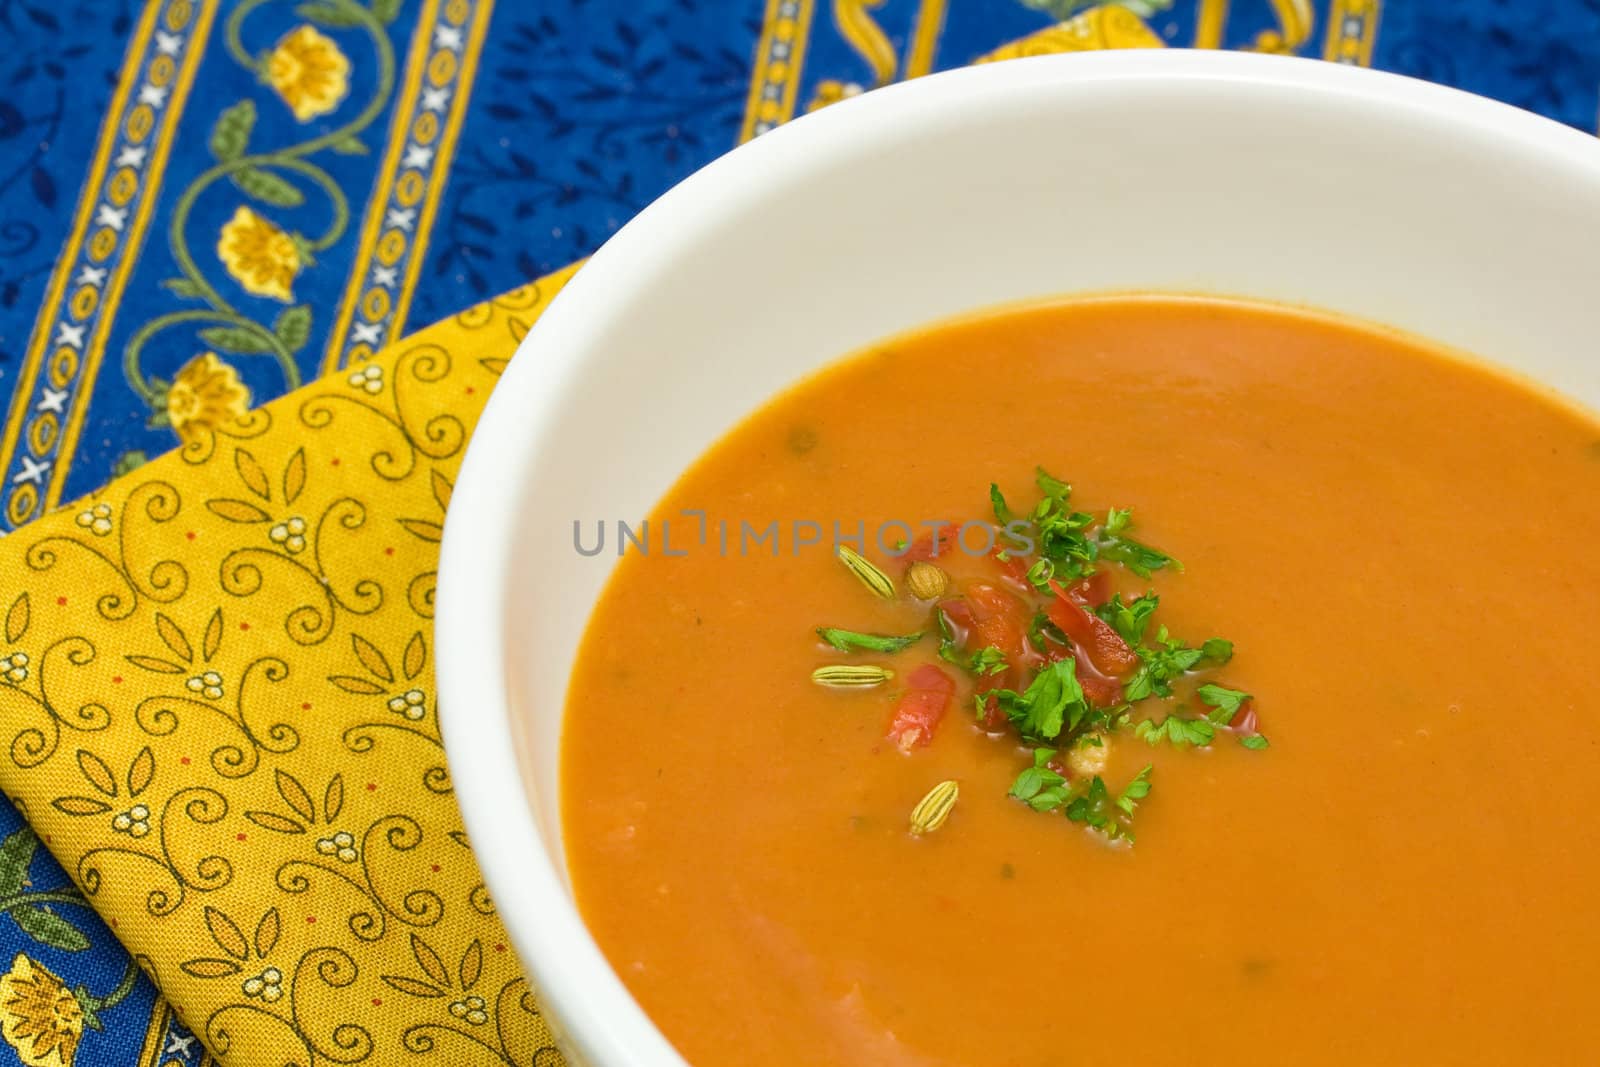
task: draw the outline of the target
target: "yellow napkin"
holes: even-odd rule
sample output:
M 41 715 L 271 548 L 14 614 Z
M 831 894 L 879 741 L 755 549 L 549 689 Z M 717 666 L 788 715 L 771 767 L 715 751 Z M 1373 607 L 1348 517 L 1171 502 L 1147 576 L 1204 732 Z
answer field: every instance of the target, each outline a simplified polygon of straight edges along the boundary
M 0 542 L 0 783 L 186 1023 L 225 1064 L 397 1063 L 431 1051 L 441 1063 L 560 1063 L 474 862 L 451 789 L 436 718 L 431 620 L 440 527 L 469 433 L 508 356 L 572 267 L 427 329 L 366 362 L 228 423 L 231 378 L 200 363 L 189 378 L 202 414 L 187 447 Z

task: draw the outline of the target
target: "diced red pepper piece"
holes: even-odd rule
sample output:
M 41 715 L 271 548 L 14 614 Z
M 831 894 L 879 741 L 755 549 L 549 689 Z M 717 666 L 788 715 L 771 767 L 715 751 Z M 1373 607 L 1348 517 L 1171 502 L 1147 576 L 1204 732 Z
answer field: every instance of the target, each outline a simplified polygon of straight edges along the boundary
M 1067 596 L 1078 604 L 1093 608 L 1104 604 L 1110 600 L 1111 593 L 1109 572 L 1099 571 L 1094 574 L 1080 579 L 1065 587 Z
M 1026 637 L 1032 610 L 1022 600 L 998 587 L 982 583 L 975 583 L 966 589 L 966 598 L 971 607 L 974 622 L 968 633 L 968 650 L 976 652 L 991 646 L 998 648 L 1005 656 L 1010 669 L 1000 675 L 992 676 L 998 683 L 980 689 L 1005 687 L 1013 688 L 1020 668 L 1037 668 L 1042 658 L 1029 646 Z
M 928 664 L 916 668 L 908 677 L 906 690 L 897 704 L 886 736 L 903 752 L 908 753 L 914 747 L 928 745 L 945 713 L 956 688 L 954 680 L 938 666 Z
M 954 549 L 959 532 L 959 525 L 954 523 L 940 523 L 916 539 L 899 558 L 908 566 L 915 561 L 933 561 L 951 554 Z
M 1140 662 L 1136 653 L 1109 624 L 1070 598 L 1057 580 L 1051 579 L 1048 584 L 1056 595 L 1048 603 L 1045 610 L 1049 618 L 1076 645 L 1082 646 L 1090 662 L 1099 673 L 1111 678 L 1122 678 L 1131 673 Z
M 996 647 L 1011 660 L 1022 655 L 1025 626 L 1023 619 L 1026 609 L 1019 599 L 997 587 L 977 582 L 966 590 L 966 598 L 971 606 L 974 619 L 973 631 L 968 637 L 974 651 L 991 646 Z
M 949 621 L 962 632 L 959 636 L 964 640 L 967 632 L 975 626 L 975 619 L 970 604 L 964 599 L 959 597 L 941 601 L 937 606 L 938 610 L 944 614 Z
M 958 650 L 969 653 L 988 647 L 987 643 L 972 640 L 979 633 L 978 622 L 972 603 L 964 598 L 953 598 L 939 603 L 936 608 L 945 618 L 953 631 L 953 639 Z M 996 675 L 983 675 L 977 679 L 975 691 L 980 694 L 1011 686 L 1014 671 L 1008 670 Z M 990 699 L 988 716 L 983 720 L 988 728 L 995 729 L 993 717 L 999 714 L 994 702 Z M 1002 726 L 1006 720 L 1002 714 L 998 721 Z
M 1122 702 L 1122 685 L 1118 680 L 1102 675 L 1089 660 L 1084 646 L 1078 645 L 1074 649 L 1077 661 L 1076 677 L 1090 705 L 1101 708 L 1109 708 Z

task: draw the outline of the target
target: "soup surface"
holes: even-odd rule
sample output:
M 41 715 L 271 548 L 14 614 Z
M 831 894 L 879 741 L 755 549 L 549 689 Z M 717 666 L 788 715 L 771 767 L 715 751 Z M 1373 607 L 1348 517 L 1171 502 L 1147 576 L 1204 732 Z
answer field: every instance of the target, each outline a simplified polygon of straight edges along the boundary
M 566 851 L 581 911 L 615 968 L 666 1035 L 696 1067 L 816 1065 L 1299 1064 L 1588 1063 L 1600 1038 L 1600 911 L 1593 907 L 1600 841 L 1600 738 L 1594 694 L 1600 651 L 1589 630 L 1600 602 L 1600 425 L 1568 406 L 1407 338 L 1297 311 L 1213 300 L 1131 297 L 1070 302 L 995 313 L 895 339 L 827 370 L 773 401 L 706 454 L 658 505 L 679 556 L 628 551 L 591 619 L 569 693 L 562 762 Z M 1032 754 L 1014 733 L 985 731 L 974 710 L 975 675 L 939 658 L 937 631 L 895 655 L 837 652 L 817 640 L 817 626 L 896 635 L 928 630 L 929 603 L 876 597 L 833 556 L 833 523 L 899 584 L 906 568 L 875 542 L 882 523 L 988 519 L 991 481 L 1022 509 L 1036 500 L 1035 465 L 1073 484 L 1073 508 L 1133 508 L 1134 534 L 1183 561 L 1146 579 L 1114 567 L 1117 591 L 1161 595 L 1155 621 L 1195 643 L 1218 634 L 1235 642 L 1234 658 L 1205 677 L 1248 693 L 1269 747 L 1250 749 L 1222 722 L 1209 745 L 1149 744 L 1124 728 L 1110 737 L 1104 779 L 1114 795 L 1148 763 L 1152 790 L 1137 804 L 1133 845 L 1007 796 Z M 903 749 L 885 736 L 907 680 L 919 664 L 942 664 L 959 688 L 930 743 Z M 907 817 L 932 785 L 956 780 L 960 799 L 937 830 L 913 835 Z M 826 688 L 811 679 L 819 665 L 890 665 L 896 677 L 876 688 Z M 957 591 L 995 561 L 961 552 L 944 563 Z M 780 544 L 740 542 L 741 521 L 760 533 L 776 520 Z M 794 547 L 797 521 L 820 526 L 820 544 Z

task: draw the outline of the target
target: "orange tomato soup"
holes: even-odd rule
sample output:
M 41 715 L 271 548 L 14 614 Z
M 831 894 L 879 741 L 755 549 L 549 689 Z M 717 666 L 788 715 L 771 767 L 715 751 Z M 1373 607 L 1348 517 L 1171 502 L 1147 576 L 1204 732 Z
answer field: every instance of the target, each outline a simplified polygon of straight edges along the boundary
M 683 557 L 628 552 L 593 613 L 570 687 L 563 745 L 563 813 L 568 863 L 582 914 L 622 979 L 677 1048 L 697 1067 L 1128 1064 L 1425 1065 L 1593 1062 L 1600 1047 L 1600 912 L 1593 906 L 1600 844 L 1600 740 L 1594 695 L 1600 652 L 1590 630 L 1600 598 L 1600 426 L 1577 410 L 1498 374 L 1394 334 L 1300 311 L 1216 300 L 1128 296 L 1005 310 L 894 339 L 808 379 L 746 420 L 691 468 L 658 506 Z M 908 673 L 937 659 L 937 632 L 897 655 L 840 654 L 816 640 L 821 625 L 891 635 L 929 628 L 927 604 L 876 598 L 831 554 L 832 528 L 867 530 L 865 554 L 899 582 L 904 568 L 873 543 L 882 522 L 989 518 L 988 484 L 1029 506 L 1036 464 L 1072 483 L 1074 508 L 1132 507 L 1136 536 L 1181 559 L 1184 570 L 1115 578 L 1122 593 L 1159 592 L 1157 620 L 1185 639 L 1231 638 L 1237 652 L 1214 680 L 1249 692 L 1270 747 L 1251 751 L 1223 732 L 1207 747 L 1151 746 L 1125 729 L 1113 735 L 1104 779 L 1113 791 L 1153 764 L 1132 847 L 1007 797 L 1029 747 L 977 725 L 968 674 L 930 744 L 903 752 L 884 736 Z M 876 689 L 828 690 L 810 679 L 821 664 L 892 664 L 896 679 Z M 941 780 L 960 782 L 960 800 L 936 832 L 909 833 L 910 809 Z M 777 520 L 781 542 L 739 548 L 739 522 L 761 531 Z M 820 525 L 823 543 L 793 549 L 795 522 Z M 681 509 L 706 510 L 711 533 L 703 547 Z M 951 559 L 957 583 L 988 560 Z

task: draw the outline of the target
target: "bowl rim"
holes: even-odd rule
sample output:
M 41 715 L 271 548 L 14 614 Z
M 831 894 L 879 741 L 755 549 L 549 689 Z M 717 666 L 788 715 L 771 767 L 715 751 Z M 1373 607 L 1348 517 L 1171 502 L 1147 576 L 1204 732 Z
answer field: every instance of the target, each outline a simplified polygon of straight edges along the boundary
M 802 158 L 813 166 L 817 158 L 873 135 L 875 129 L 979 105 L 987 96 L 1035 87 L 1132 81 L 1175 88 L 1199 81 L 1318 91 L 1358 103 L 1398 105 L 1447 129 L 1472 127 L 1548 164 L 1566 163 L 1600 180 L 1600 142 L 1586 133 L 1503 103 L 1410 77 L 1311 59 L 1239 53 L 1148 49 L 1050 55 L 956 69 L 875 90 L 789 122 L 715 159 L 668 191 L 623 226 L 565 285 L 519 345 L 516 356 L 537 345 L 538 356 L 510 361 L 479 419 L 463 459 L 444 526 L 436 595 L 435 654 L 441 708 L 440 725 L 456 795 L 483 874 L 521 962 L 560 1038 L 587 1061 L 606 1067 L 687 1065 L 632 997 L 588 931 L 550 853 L 541 844 L 528 792 L 516 759 L 507 686 L 508 663 L 500 623 L 509 604 L 505 578 L 513 554 L 517 494 L 505 492 L 503 469 L 521 465 L 612 308 L 648 279 L 673 250 L 762 194 L 764 177 Z

